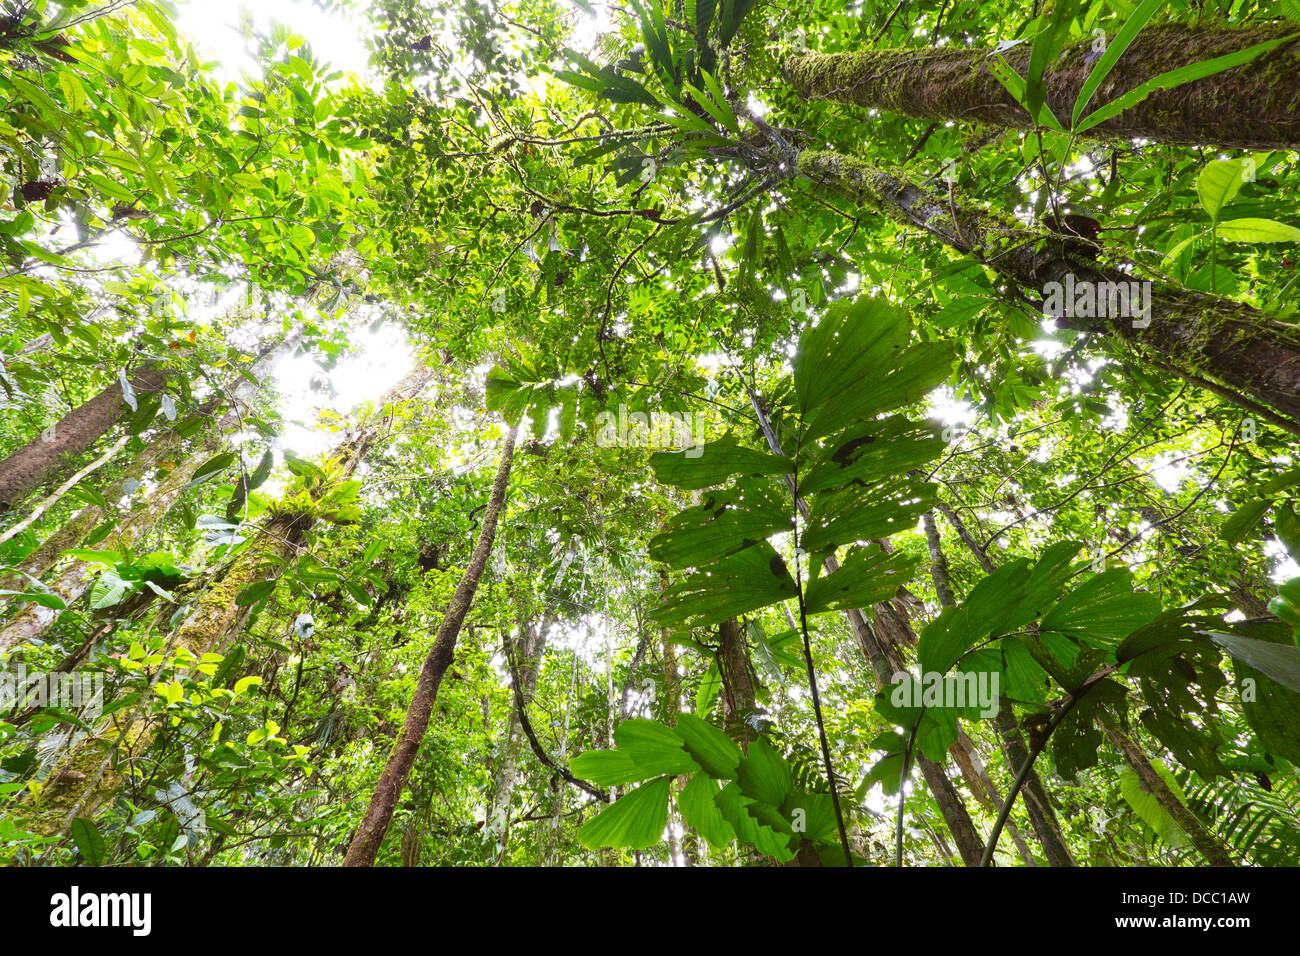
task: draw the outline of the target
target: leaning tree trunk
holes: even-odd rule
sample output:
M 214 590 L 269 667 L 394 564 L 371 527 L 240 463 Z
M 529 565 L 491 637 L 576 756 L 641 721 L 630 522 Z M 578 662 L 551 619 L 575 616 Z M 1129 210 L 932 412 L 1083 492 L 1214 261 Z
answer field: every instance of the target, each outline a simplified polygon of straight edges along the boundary
M 791 56 L 782 64 L 785 78 L 800 97 L 833 101 L 938 122 L 981 122 L 1024 130 L 1034 126 L 1030 116 L 989 69 L 994 50 L 950 48 L 892 49 L 833 54 L 811 53 Z M 1087 131 L 1092 134 L 1184 145 L 1211 145 L 1247 149 L 1300 149 L 1300 42 L 1291 38 L 1243 65 L 1170 89 L 1156 90 L 1150 96 Z M 1292 32 L 1271 27 L 1236 30 L 1219 30 L 1167 23 L 1142 30 L 1100 84 L 1084 114 L 1111 103 L 1157 75 L 1191 64 L 1230 54 Z M 1092 37 L 1066 47 L 1042 75 L 1046 104 L 1063 125 L 1070 126 L 1075 101 L 1098 57 Z M 1001 54 L 1021 76 L 1026 76 L 1031 46 L 1025 43 Z
M 294 333 L 277 345 L 263 349 L 247 376 L 239 374 L 226 389 L 228 407 L 214 431 L 173 468 L 157 487 L 123 519 L 106 545 L 125 552 L 142 540 L 169 512 L 199 468 L 218 450 L 225 434 L 241 425 L 243 415 L 277 362 L 299 342 L 301 333 Z M 63 550 L 75 548 L 94 525 L 105 517 L 104 510 L 95 505 L 86 505 L 19 565 L 22 570 L 34 575 L 51 567 Z M 0 656 L 40 637 L 56 620 L 60 612 L 31 602 L 0 630 Z M 182 439 L 171 429 L 152 440 L 128 467 L 123 477 L 106 489 L 105 497 L 110 503 L 122 495 L 123 482 L 128 478 L 138 479 L 182 445 Z M 89 588 L 96 569 L 85 560 L 73 559 L 47 587 L 69 606 Z M 199 415 L 211 415 L 222 399 L 215 395 L 198 408 Z
M 492 548 L 499 518 L 503 508 L 512 462 L 517 428 L 513 426 L 507 434 L 478 540 L 467 569 L 450 601 L 443 620 L 423 667 L 399 737 L 372 794 L 368 809 L 349 846 L 343 865 L 355 867 L 372 866 L 424 737 L 442 678 L 452 663 L 460 629 L 471 605 Z
M 183 462 L 177 465 L 146 499 L 125 518 L 109 543 L 124 551 L 133 547 L 163 518 L 183 492 L 196 471 L 217 449 L 217 440 L 215 436 L 205 442 Z M 8 655 L 15 649 L 36 641 L 58 618 L 61 612 L 30 601 L 0 632 L 0 655 Z M 48 585 L 49 591 L 62 599 L 69 606 L 87 591 L 96 573 L 96 568 L 88 561 L 74 558 Z
M 500 850 L 495 861 L 499 866 L 504 858 L 509 834 L 510 812 L 519 766 L 519 759 L 525 734 L 520 708 L 532 701 L 550 622 L 544 619 L 539 627 L 525 619 L 521 619 L 519 638 L 506 637 L 505 653 L 510 656 L 510 672 L 518 682 L 512 695 L 507 728 L 501 747 L 501 762 L 494 777 L 487 818 L 489 827 L 499 828 Z
M 253 607 L 236 604 L 237 595 L 254 584 L 275 578 L 291 563 L 316 518 L 309 512 L 286 511 L 268 519 L 258 533 L 198 596 L 193 611 L 169 638 L 169 647 L 186 649 L 196 660 L 208 653 L 222 650 L 241 634 Z M 78 742 L 50 776 L 37 802 L 21 805 L 16 814 L 30 832 L 53 837 L 65 831 L 76 816 L 90 816 L 122 783 L 122 755 L 143 753 L 153 741 L 158 729 L 157 721 L 137 709 L 131 716 L 115 721 Z M 352 475 L 387 424 L 382 418 L 355 432 L 337 447 L 333 456 L 340 460 L 339 478 Z M 420 365 L 380 401 L 388 405 L 414 396 L 427 383 L 433 372 Z
M 97 505 L 87 504 L 70 517 L 35 549 L 15 565 L 16 573 L 10 578 L 0 581 L 0 590 L 25 590 L 28 584 L 28 576 L 40 578 L 57 563 L 62 552 L 79 546 L 93 529 L 104 520 L 106 512 Z M 174 429 L 169 428 L 149 442 L 143 450 L 131 460 L 120 477 L 110 483 L 101 491 L 105 500 L 112 502 L 122 498 L 128 481 L 140 482 L 146 475 L 180 447 L 182 440 Z
M 1200 821 L 1169 787 L 1138 744 L 1119 729 L 1114 720 L 1097 709 L 1096 714 L 1097 722 L 1109 740 L 1122 754 L 1140 779 L 1143 790 L 1153 795 L 1210 865 L 1222 867 L 1234 867 L 1238 864 L 1228 849 L 1219 838 Z
M 1182 373 L 1210 375 L 1286 415 L 1300 419 L 1300 339 L 1293 328 L 1277 322 L 1258 310 L 1226 298 L 1159 283 L 1153 290 L 1145 327 L 1126 315 L 1068 319 L 1071 326 L 1113 335 L 1136 347 L 1149 349 Z M 1122 272 L 1070 257 L 1059 237 L 1027 227 L 1013 217 L 998 215 L 937 193 L 922 184 L 838 152 L 806 150 L 796 158 L 800 175 L 840 190 L 901 224 L 919 229 L 979 261 L 1022 288 L 1036 301 L 1041 301 L 1047 282 L 1095 283 L 1131 283 L 1134 278 Z M 1281 420 L 1292 431 L 1300 428 L 1294 421 Z
M 17 813 L 26 829 L 41 835 L 56 836 L 65 831 L 75 817 L 90 816 L 119 787 L 123 779 L 122 767 L 127 757 L 142 754 L 155 737 L 159 724 L 149 715 L 139 713 L 113 722 L 79 741 L 51 774 L 35 803 L 19 806 Z M 294 551 L 311 520 L 300 514 L 286 514 L 270 520 L 261 533 L 200 596 L 193 611 L 172 636 L 171 646 L 189 651 L 197 660 L 220 644 L 229 635 L 240 632 L 252 609 L 235 604 L 238 594 L 256 582 L 269 579 L 293 557 Z
M 0 510 L 16 508 L 38 487 L 61 472 L 67 463 L 89 450 L 121 418 L 125 403 L 120 384 L 114 383 L 80 406 L 70 412 L 54 425 L 0 462 Z M 131 378 L 131 386 L 138 393 L 161 390 L 166 381 L 166 372 L 149 362 Z

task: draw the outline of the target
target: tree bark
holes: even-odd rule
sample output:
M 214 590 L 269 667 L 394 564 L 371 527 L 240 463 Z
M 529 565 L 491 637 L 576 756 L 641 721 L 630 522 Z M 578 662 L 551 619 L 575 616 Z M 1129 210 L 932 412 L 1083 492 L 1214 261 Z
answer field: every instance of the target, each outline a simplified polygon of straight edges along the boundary
M 800 96 L 875 109 L 935 122 L 980 122 L 1018 129 L 1033 128 L 1031 116 L 995 77 L 989 66 L 995 52 L 988 49 L 932 48 L 878 50 L 833 54 L 810 53 L 789 57 L 782 66 L 787 81 Z M 1170 89 L 1157 90 L 1144 100 L 1090 129 L 1088 134 L 1183 145 L 1213 145 L 1245 149 L 1294 149 L 1300 146 L 1300 41 L 1288 40 L 1241 66 Z M 1084 115 L 1114 101 L 1153 77 L 1186 65 L 1223 56 L 1294 31 L 1272 27 L 1232 30 L 1218 30 L 1178 24 L 1160 24 L 1143 29 L 1105 77 L 1085 111 Z M 1070 127 L 1074 104 L 1099 55 L 1090 38 L 1066 47 L 1042 74 L 1046 102 L 1062 125 Z M 1026 76 L 1031 45 L 1022 44 L 1001 54 L 1021 76 Z
M 512 427 L 507 435 L 478 540 L 468 567 L 449 604 L 443 620 L 423 667 L 399 737 L 372 794 L 368 809 L 349 847 L 342 865 L 353 867 L 372 866 L 426 731 L 441 680 L 453 661 L 456 643 L 493 545 L 497 525 L 504 504 L 511 467 L 517 428 Z
M 499 827 L 500 850 L 495 860 L 498 866 L 505 856 L 509 834 L 510 810 L 518 773 L 519 756 L 524 738 L 524 729 L 516 697 L 512 692 L 506 732 L 501 747 L 501 760 L 494 777 L 487 818 L 489 826 Z M 539 627 L 526 619 L 521 619 L 519 638 L 506 637 L 506 653 L 511 655 L 513 673 L 519 679 L 518 699 L 526 705 L 533 697 L 550 621 L 543 620 Z
M 89 450 L 121 417 L 125 405 L 120 384 L 115 382 L 66 415 L 54 426 L 8 456 L 0 465 L 0 510 L 15 508 L 42 484 L 59 474 L 67 463 Z M 132 388 L 138 393 L 162 390 L 166 380 L 166 373 L 151 362 L 135 373 L 131 380 Z
M 731 733 L 738 734 L 742 748 L 747 750 L 748 743 L 757 736 L 748 721 L 757 707 L 756 679 L 745 634 L 739 622 L 734 618 L 721 623 L 718 628 L 719 648 L 717 656 L 722 687 L 722 708 L 724 721 Z
M 1223 842 L 1198 819 L 1173 793 L 1137 743 L 1118 729 L 1113 719 L 1098 709 L 1096 719 L 1107 737 L 1120 751 L 1138 776 L 1145 791 L 1152 794 L 1211 866 L 1234 867 L 1238 864 Z
M 1048 794 L 1036 769 L 1031 769 L 1023 789 L 1025 806 L 1036 836 L 1050 866 L 1059 867 L 1076 866 L 1075 861 L 1062 833 Z M 995 725 L 1006 753 L 1009 766 L 1015 774 L 1025 765 L 1030 756 L 1009 699 L 1003 696 L 995 720 Z
M 1131 316 L 1058 319 L 1058 324 L 1114 335 L 1137 348 L 1152 350 L 1182 372 L 1208 375 L 1295 419 L 1300 419 L 1300 342 L 1294 331 L 1252 307 L 1223 297 L 1158 283 L 1151 293 L 1149 325 L 1137 326 Z M 995 214 L 934 192 L 925 185 L 837 152 L 806 150 L 798 155 L 798 171 L 807 178 L 836 188 L 903 225 L 921 229 L 951 247 L 978 260 L 1024 290 L 1036 302 L 1041 302 L 1047 282 L 1072 283 L 1129 283 L 1137 280 L 1120 271 L 1077 260 L 1065 251 L 1065 243 L 1052 233 L 1028 228 L 1013 217 Z
M 138 714 L 110 724 L 78 742 L 53 772 L 34 803 L 19 806 L 18 813 L 30 831 L 53 837 L 63 832 L 76 816 L 90 816 L 121 784 L 128 759 L 142 754 L 153 740 L 159 726 L 151 716 Z M 259 541 L 242 552 L 219 579 L 202 594 L 193 611 L 172 636 L 171 645 L 191 652 L 197 660 L 217 646 L 226 636 L 241 630 L 252 609 L 236 605 L 235 597 L 248 586 L 274 575 L 274 569 L 292 558 L 295 547 L 309 523 L 299 514 L 279 516 L 268 522 Z

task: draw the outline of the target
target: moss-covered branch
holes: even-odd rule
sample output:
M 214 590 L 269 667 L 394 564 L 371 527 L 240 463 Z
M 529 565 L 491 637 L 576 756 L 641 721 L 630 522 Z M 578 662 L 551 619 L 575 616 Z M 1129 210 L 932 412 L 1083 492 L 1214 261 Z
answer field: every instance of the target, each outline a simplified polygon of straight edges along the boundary
M 789 57 L 782 66 L 787 80 L 800 96 L 877 109 L 931 121 L 982 122 L 1022 129 L 1033 125 L 1030 117 L 990 71 L 988 49 L 896 49 L 835 54 L 810 53 Z M 1300 143 L 1300 38 L 1276 46 L 1246 64 L 1172 89 L 1159 90 L 1089 131 L 1124 138 L 1138 137 L 1171 144 L 1216 145 L 1253 149 L 1296 148 Z M 1090 102 L 1089 112 L 1110 103 L 1150 79 L 1179 67 L 1232 53 L 1285 34 L 1274 29 L 1214 30 L 1172 24 L 1149 27 L 1141 32 L 1109 72 Z M 1044 73 L 1045 100 L 1059 120 L 1068 127 L 1076 98 L 1099 56 L 1090 39 L 1067 47 Z M 1023 44 L 1001 54 L 1022 76 L 1026 74 L 1030 46 Z
M 1048 283 L 1129 283 L 1137 280 L 1125 273 L 1072 257 L 1057 236 L 929 189 L 926 185 L 838 152 L 805 150 L 798 158 L 799 174 L 847 194 L 856 201 L 901 224 L 923 230 L 948 245 L 980 261 L 1014 283 L 1038 302 Z M 1137 324 L 1131 317 L 1116 315 L 1061 319 L 1063 325 L 1115 335 L 1139 348 L 1150 349 L 1179 370 L 1210 377 L 1250 395 L 1284 415 L 1300 419 L 1300 343 L 1286 329 L 1255 308 L 1217 295 L 1195 292 L 1167 283 L 1154 283 L 1148 325 Z

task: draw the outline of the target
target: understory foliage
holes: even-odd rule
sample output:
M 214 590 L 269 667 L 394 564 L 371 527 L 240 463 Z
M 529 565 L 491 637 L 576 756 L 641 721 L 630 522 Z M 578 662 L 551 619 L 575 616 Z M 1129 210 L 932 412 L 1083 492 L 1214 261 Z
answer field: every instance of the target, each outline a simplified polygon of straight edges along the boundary
M 339 865 L 376 797 L 481 532 L 492 547 L 374 862 L 380 865 L 1295 865 L 1300 855 L 1300 394 L 1297 390 L 1300 128 L 1242 126 L 1243 148 L 1153 127 L 1149 138 L 1098 136 L 1105 123 L 1164 91 L 1219 93 L 1227 115 L 1261 88 L 1300 105 L 1300 4 L 994 0 L 774 4 L 748 0 L 328 0 L 322 19 L 365 43 L 366 71 L 340 69 L 291 24 L 235 21 L 248 68 L 213 60 L 171 2 L 0 2 L 0 863 L 15 865 Z M 906 115 L 907 104 L 971 78 L 933 67 L 935 51 L 968 50 L 1024 115 L 1016 124 Z M 912 53 L 918 96 L 856 106 L 807 71 L 871 65 L 873 53 Z M 1152 311 L 1118 316 L 1053 308 L 1051 280 L 1144 282 Z M 1124 54 L 1146 31 L 1187 29 L 1229 52 L 1138 68 Z M 517 426 L 503 510 L 492 536 L 490 491 Z M 1083 55 L 1082 90 L 1063 88 Z

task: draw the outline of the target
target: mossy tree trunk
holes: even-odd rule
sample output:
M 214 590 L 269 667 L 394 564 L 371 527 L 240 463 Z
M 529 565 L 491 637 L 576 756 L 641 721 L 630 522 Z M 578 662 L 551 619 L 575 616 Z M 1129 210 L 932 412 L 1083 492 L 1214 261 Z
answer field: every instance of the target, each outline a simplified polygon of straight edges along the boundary
M 224 651 L 241 635 L 253 607 L 236 604 L 237 595 L 254 584 L 275 578 L 292 562 L 316 518 L 310 512 L 286 511 L 270 516 L 257 532 L 197 596 L 194 609 L 168 640 L 171 647 L 188 651 L 197 660 L 207 653 Z M 124 782 L 126 766 L 152 744 L 159 726 L 152 717 L 133 710 L 132 715 L 118 720 L 79 741 L 59 764 L 35 801 L 20 805 L 15 814 L 21 826 L 40 835 L 53 836 L 64 832 L 76 816 L 89 816 Z M 354 432 L 334 450 L 332 457 L 339 461 L 338 479 L 350 478 L 388 424 L 387 416 L 380 416 Z M 416 396 L 432 376 L 432 370 L 419 365 L 381 400 L 381 407 Z
M 1033 120 L 990 71 L 991 49 L 921 48 L 879 50 L 832 54 L 811 53 L 791 56 L 782 64 L 786 80 L 801 97 L 834 101 L 937 122 L 982 122 L 1018 129 L 1030 129 Z M 1243 65 L 1170 89 L 1160 90 L 1088 131 L 1124 139 L 1141 138 L 1168 144 L 1211 145 L 1247 149 L 1294 149 L 1300 146 L 1300 41 L 1290 39 Z M 1086 111 L 1097 110 L 1160 74 L 1191 64 L 1230 54 L 1287 34 L 1274 29 L 1217 30 L 1176 24 L 1150 26 L 1141 31 L 1098 87 Z M 1062 124 L 1069 127 L 1076 98 L 1100 54 L 1091 38 L 1066 47 L 1043 74 L 1045 101 Z M 1031 45 L 1024 43 L 1001 54 L 1021 76 L 1026 75 Z
M 124 551 L 131 549 L 164 517 L 182 493 L 198 468 L 215 453 L 219 443 L 216 436 L 212 436 L 175 467 L 161 483 L 135 508 L 131 511 L 105 543 L 104 547 Z M 30 601 L 0 632 L 0 653 L 5 655 L 40 638 L 57 619 L 61 612 Z M 96 572 L 95 566 L 84 560 L 74 559 L 66 565 L 48 585 L 49 591 L 60 597 L 69 606 L 89 589 Z
M 38 835 L 55 836 L 65 831 L 75 817 L 90 816 L 123 783 L 130 762 L 141 755 L 152 742 L 159 726 L 152 716 L 133 711 L 131 716 L 122 716 L 77 743 L 45 782 L 36 801 L 17 808 L 20 824 Z M 253 584 L 271 577 L 290 560 L 311 519 L 299 514 L 287 514 L 270 519 L 255 538 L 199 597 L 194 609 L 173 635 L 171 645 L 199 658 L 242 629 L 252 609 L 235 604 L 236 595 Z
M 1060 324 L 1114 336 L 1139 349 L 1147 349 L 1182 373 L 1206 375 L 1250 396 L 1292 420 L 1281 419 L 1289 431 L 1300 429 L 1293 419 L 1300 419 L 1300 340 L 1294 331 L 1250 306 L 1221 297 L 1166 284 L 1154 285 L 1149 316 L 1140 322 L 1129 316 L 1058 319 Z M 938 193 L 923 184 L 840 153 L 806 150 L 798 155 L 798 171 L 810 179 L 837 189 L 902 225 L 919 229 L 981 262 L 1021 288 L 1034 302 L 1041 302 L 1048 283 L 1072 284 L 1131 283 L 1133 276 L 1070 256 L 1060 238 Z
M 506 731 L 501 746 L 501 759 L 494 776 L 486 824 L 498 831 L 500 846 L 496 861 L 499 866 L 506 853 L 509 835 L 511 806 L 519 771 L 519 759 L 525 735 L 519 707 L 531 702 L 535 689 L 550 622 L 544 619 L 540 625 L 526 618 L 519 621 L 519 635 L 514 637 L 507 635 L 505 653 L 510 655 L 512 681 L 517 678 L 518 701 L 512 693 Z

